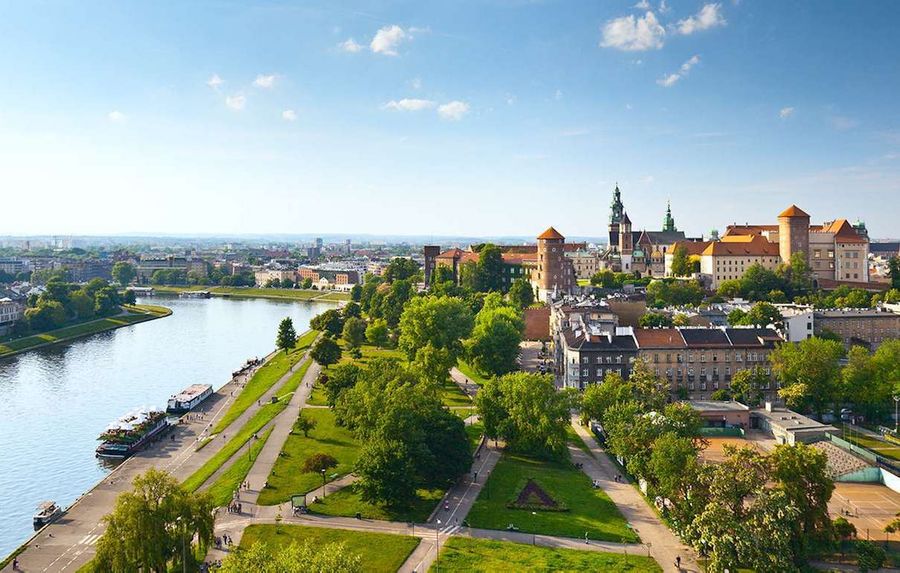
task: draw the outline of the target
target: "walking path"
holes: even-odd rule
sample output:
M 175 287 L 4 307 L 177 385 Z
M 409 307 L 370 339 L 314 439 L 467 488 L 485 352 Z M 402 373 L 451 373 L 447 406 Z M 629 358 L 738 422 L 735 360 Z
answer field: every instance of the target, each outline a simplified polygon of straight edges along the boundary
M 461 389 L 468 396 L 473 399 L 478 392 L 479 386 L 470 380 L 454 366 L 450 371 L 451 378 Z
M 680 571 L 675 565 L 676 557 L 681 556 L 681 572 L 701 572 L 692 549 L 683 544 L 678 538 L 660 519 L 633 485 L 615 481 L 615 476 L 620 474 L 618 468 L 610 461 L 605 452 L 598 444 L 588 429 L 581 425 L 577 416 L 573 416 L 572 425 L 593 455 L 589 455 L 577 447 L 569 447 L 573 462 L 582 463 L 584 472 L 599 484 L 601 488 L 606 492 L 648 548 L 648 552 L 667 573 Z

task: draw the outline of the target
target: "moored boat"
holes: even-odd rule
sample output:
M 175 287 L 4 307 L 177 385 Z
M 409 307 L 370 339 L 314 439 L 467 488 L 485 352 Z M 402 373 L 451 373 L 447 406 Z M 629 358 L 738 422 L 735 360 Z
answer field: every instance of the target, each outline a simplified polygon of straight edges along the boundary
M 121 458 L 127 457 L 138 451 L 168 427 L 166 413 L 161 411 L 147 408 L 142 408 L 127 414 L 118 420 L 109 425 L 99 438 L 103 442 L 96 448 L 96 455 L 100 457 Z
M 37 508 L 37 510 L 33 517 L 33 526 L 35 530 L 37 530 L 54 521 L 62 514 L 62 510 L 54 501 L 44 501 Z
M 171 414 L 181 414 L 190 411 L 213 393 L 213 387 L 209 384 L 193 384 L 185 389 L 181 392 L 170 397 L 167 406 L 167 412 Z

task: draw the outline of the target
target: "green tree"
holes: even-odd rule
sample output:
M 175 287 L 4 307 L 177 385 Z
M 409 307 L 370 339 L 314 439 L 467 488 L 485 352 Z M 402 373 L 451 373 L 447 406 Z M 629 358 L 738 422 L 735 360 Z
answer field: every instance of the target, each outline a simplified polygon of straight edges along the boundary
M 267 544 L 259 542 L 246 549 L 240 548 L 229 553 L 223 561 L 219 572 L 224 573 L 295 573 L 323 572 L 334 573 L 362 573 L 363 569 L 361 556 L 350 552 L 343 543 L 330 543 L 314 546 L 310 541 L 299 544 L 293 543 L 284 548 L 272 550 Z
M 473 318 L 467 305 L 459 298 L 426 296 L 413 299 L 406 306 L 400 320 L 400 336 L 397 344 L 410 360 L 414 359 L 418 350 L 430 344 L 435 349 L 448 351 L 448 369 L 455 364 L 463 349 L 462 340 L 470 335 L 473 327 Z
M 703 299 L 705 293 L 697 280 L 678 280 L 666 279 L 664 280 L 655 280 L 647 286 L 647 302 L 648 306 L 656 308 L 675 305 L 698 305 Z
M 566 429 L 569 424 L 569 411 L 573 400 L 565 393 L 557 391 L 551 376 L 517 372 L 490 379 L 484 384 L 474 400 L 484 425 L 486 437 L 503 439 L 511 450 L 533 455 L 565 458 L 568 453 L 566 445 Z
M 389 331 L 386 320 L 381 319 L 374 319 L 367 327 L 365 333 L 366 338 L 369 343 L 377 347 L 382 348 L 386 347 L 390 343 L 389 335 Z
M 97 291 L 94 295 L 95 304 L 94 309 L 95 314 L 101 316 L 109 316 L 120 312 L 120 298 L 116 289 L 109 286 L 105 286 Z
M 745 320 L 747 313 L 743 310 L 739 308 L 735 308 L 728 313 L 727 317 L 727 321 L 730 326 L 733 326 L 745 324 L 744 320 Z
M 137 272 L 134 265 L 123 261 L 119 261 L 114 264 L 111 271 L 111 274 L 114 280 L 118 282 L 122 287 L 129 285 L 137 277 Z
M 820 415 L 824 412 L 826 405 L 833 403 L 838 395 L 840 375 L 839 361 L 844 353 L 842 344 L 813 337 L 794 344 L 779 344 L 769 357 L 774 373 L 781 381 L 781 388 L 779 394 L 791 408 L 806 410 L 811 410 Z
M 639 322 L 639 326 L 646 328 L 652 328 L 673 327 L 673 319 L 669 315 L 657 312 L 647 312 L 640 317 Z
M 352 363 L 340 364 L 335 367 L 327 378 L 327 382 L 325 388 L 326 399 L 329 406 L 334 407 L 341 393 L 346 389 L 353 388 L 356 384 L 362 371 L 360 367 Z
M 409 451 L 407 445 L 401 441 L 377 437 L 362 446 L 354 471 L 359 478 L 358 484 L 363 500 L 374 503 L 382 503 L 389 506 L 408 506 L 415 498 L 415 482 L 409 478 L 415 475 L 415 468 L 413 460 L 413 453 Z
M 342 352 L 340 346 L 332 339 L 328 337 L 321 337 L 314 345 L 309 355 L 318 363 L 326 368 L 330 365 L 336 363 L 340 360 Z
M 342 312 L 342 317 L 345 319 L 354 318 L 360 318 L 362 315 L 362 311 L 360 305 L 357 303 L 352 301 L 343 307 Z
M 72 308 L 79 319 L 88 319 L 94 317 L 95 313 L 94 307 L 95 303 L 94 298 L 90 296 L 82 290 L 78 290 L 73 292 L 70 297 L 70 303 Z
M 510 302 L 518 308 L 523 309 L 527 308 L 534 303 L 534 292 L 529 281 L 523 278 L 519 278 L 512 282 L 508 295 Z
M 731 280 L 726 280 L 720 283 L 716 293 L 721 297 L 728 299 L 738 298 L 742 296 L 743 292 L 742 290 L 743 284 L 740 279 L 729 279 Z
M 608 372 L 601 383 L 588 385 L 583 391 L 580 406 L 583 421 L 595 420 L 600 421 L 608 409 L 615 404 L 628 402 L 634 398 L 633 386 L 624 380 L 620 374 L 613 372 Z
M 498 246 L 488 243 L 481 248 L 477 265 L 477 271 L 478 277 L 476 290 L 483 292 L 502 291 L 504 286 L 503 281 L 503 269 L 502 252 Z
M 470 363 L 479 371 L 491 375 L 502 375 L 517 369 L 517 359 L 524 329 L 524 322 L 518 310 L 501 302 L 497 294 L 491 294 L 476 317 L 471 336 L 464 343 L 465 351 Z
M 886 561 L 886 552 L 881 546 L 874 542 L 866 540 L 856 540 L 855 545 L 859 570 L 862 573 L 867 573 L 870 571 L 878 571 L 883 567 Z
M 336 309 L 329 309 L 313 318 L 310 322 L 310 327 L 316 330 L 324 332 L 333 337 L 337 337 L 341 335 L 344 323 L 343 318 L 340 311 Z
M 672 326 L 691 326 L 691 320 L 689 316 L 684 313 L 677 313 L 672 319 Z
M 338 466 L 338 460 L 329 454 L 320 452 L 313 455 L 306 459 L 301 467 L 302 471 L 305 473 L 322 473 Z
M 403 257 L 394 257 L 383 271 L 382 276 L 386 282 L 391 283 L 397 280 L 405 280 L 415 278 L 419 271 L 419 265 L 411 259 Z
M 769 292 L 773 290 L 784 290 L 784 282 L 774 271 L 767 269 L 757 262 L 746 269 L 741 279 L 741 292 L 746 296 L 752 300 L 765 300 Z
M 31 308 L 27 308 L 24 313 L 24 319 L 27 323 L 31 332 L 42 332 L 55 329 L 63 325 L 66 320 L 66 313 L 62 304 L 57 301 L 48 301 L 46 302 L 38 302 L 37 306 Z
M 276 347 L 285 351 L 286 354 L 296 346 L 297 340 L 297 335 L 291 318 L 286 316 L 280 323 L 278 329 L 276 340 Z
M 361 299 L 362 295 L 362 286 L 359 284 L 355 284 L 350 291 L 351 301 L 359 303 Z
M 900 289 L 900 256 L 893 256 L 889 261 L 889 273 L 891 280 L 891 285 L 893 289 Z
M 758 366 L 751 369 L 741 369 L 734 373 L 730 387 L 732 399 L 751 407 L 758 407 L 763 397 L 762 389 L 766 384 L 770 382 L 770 378 L 761 367 Z
M 690 275 L 692 271 L 692 266 L 686 248 L 682 245 L 677 245 L 673 251 L 673 257 L 671 265 L 671 271 L 674 276 L 681 277 Z
M 344 326 L 342 335 L 347 344 L 351 348 L 359 348 L 366 340 L 366 332 L 367 326 L 365 321 L 359 318 L 351 317 L 346 320 Z
M 743 324 L 752 325 L 759 327 L 765 327 L 771 324 L 775 325 L 776 328 L 780 328 L 783 324 L 783 319 L 780 311 L 770 303 L 766 302 L 756 302 L 743 319 Z
M 309 418 L 305 416 L 301 413 L 295 421 L 292 430 L 294 432 L 299 432 L 303 433 L 304 437 L 308 437 L 308 433 L 314 429 L 317 424 L 316 420 Z
M 608 269 L 604 269 L 599 271 L 590 277 L 591 285 L 609 289 L 621 288 L 623 285 L 622 280 L 612 271 Z
M 192 542 L 196 537 L 199 547 L 198 553 L 204 555 L 213 538 L 213 504 L 208 494 L 191 494 L 182 489 L 176 479 L 162 471 L 151 469 L 135 478 L 133 490 L 119 495 L 112 513 L 104 517 L 107 529 L 98 541 L 93 570 L 100 572 L 140 571 L 167 572 L 172 565 L 181 570 L 183 552 L 189 558 L 190 568 L 194 568 Z M 184 544 L 190 549 L 185 552 L 181 551 Z

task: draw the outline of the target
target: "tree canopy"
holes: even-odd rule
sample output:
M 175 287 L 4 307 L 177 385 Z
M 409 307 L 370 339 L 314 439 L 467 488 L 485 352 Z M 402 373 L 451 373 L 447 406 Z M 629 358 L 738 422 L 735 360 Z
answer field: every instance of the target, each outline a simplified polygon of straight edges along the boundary
M 276 347 L 283 350 L 287 353 L 295 347 L 297 342 L 297 336 L 291 317 L 286 317 L 280 322 L 276 339 Z

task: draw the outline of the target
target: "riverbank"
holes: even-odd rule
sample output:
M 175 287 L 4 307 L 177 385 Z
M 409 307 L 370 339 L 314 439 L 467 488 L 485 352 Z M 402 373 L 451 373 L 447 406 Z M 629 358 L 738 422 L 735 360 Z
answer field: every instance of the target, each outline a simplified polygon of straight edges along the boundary
M 149 305 L 123 305 L 123 313 L 109 317 L 80 323 L 38 334 L 7 341 L 0 343 L 0 359 L 11 357 L 29 351 L 57 344 L 68 342 L 91 335 L 164 317 L 171 315 L 172 311 L 165 307 Z
M 214 296 L 241 298 L 264 298 L 281 300 L 304 301 L 333 302 L 350 301 L 349 293 L 337 291 L 330 291 L 299 289 L 265 288 L 247 287 L 207 286 L 196 285 L 192 286 L 174 286 L 152 285 L 154 291 L 162 293 L 178 293 L 186 291 L 207 291 Z

